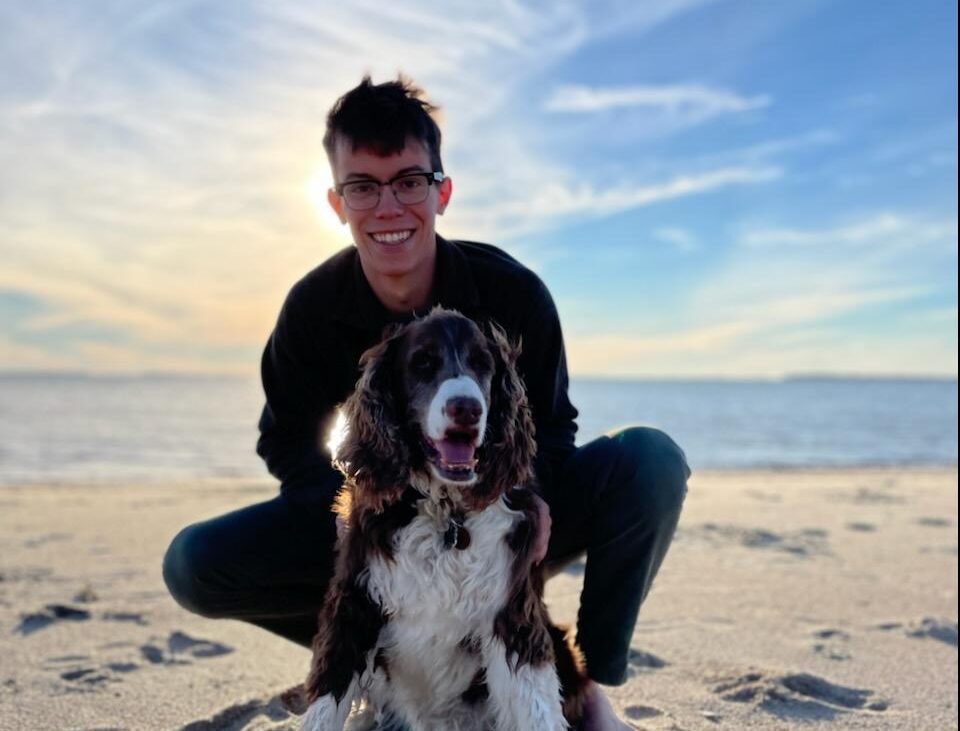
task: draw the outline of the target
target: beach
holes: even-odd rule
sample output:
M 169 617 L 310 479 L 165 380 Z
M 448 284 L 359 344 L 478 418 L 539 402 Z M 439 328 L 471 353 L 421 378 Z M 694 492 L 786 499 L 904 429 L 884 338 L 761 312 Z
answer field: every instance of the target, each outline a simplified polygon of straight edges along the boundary
M 694 474 L 676 539 L 642 611 L 633 638 L 629 682 L 608 692 L 615 707 L 637 729 L 896 729 L 926 731 L 957 728 L 957 469 L 953 467 L 701 472 Z M 305 678 L 309 652 L 242 622 L 204 619 L 182 610 L 167 594 L 161 576 L 161 559 L 170 540 L 182 526 L 274 495 L 276 486 L 265 480 L 227 479 L 123 486 L 77 484 L 2 486 L 0 495 L 0 729 L 144 729 L 295 729 L 298 723 L 279 698 L 281 692 Z M 573 623 L 583 566 L 577 563 L 548 583 L 547 598 L 554 619 Z

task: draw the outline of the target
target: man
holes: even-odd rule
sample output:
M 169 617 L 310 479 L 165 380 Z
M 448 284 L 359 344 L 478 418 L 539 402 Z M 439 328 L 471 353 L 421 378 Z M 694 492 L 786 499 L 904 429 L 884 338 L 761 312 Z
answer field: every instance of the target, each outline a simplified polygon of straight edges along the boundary
M 435 233 L 435 218 L 445 212 L 454 189 L 440 161 L 440 132 L 430 113 L 435 109 L 405 79 L 373 86 L 368 76 L 330 110 L 324 142 L 336 185 L 328 193 L 329 204 L 350 230 L 354 243 L 309 273 L 290 291 L 264 353 L 261 372 L 267 401 L 261 418 L 258 452 L 282 485 L 279 497 L 184 529 L 174 540 L 165 557 L 164 576 L 171 593 L 183 607 L 203 615 L 247 620 L 309 648 L 331 569 L 336 525 L 329 506 L 343 479 L 317 441 L 332 425 L 336 407 L 355 388 L 360 354 L 378 341 L 386 324 L 406 321 L 439 303 L 480 321 L 493 319 L 524 347 L 517 365 L 525 381 L 536 426 L 538 449 L 536 468 L 546 528 L 538 540 L 538 556 L 554 569 L 585 553 L 587 557 L 577 634 L 591 680 L 584 725 L 590 731 L 630 728 L 617 719 L 597 683 L 616 685 L 625 683 L 629 645 L 640 606 L 669 546 L 680 513 L 689 472 L 682 452 L 664 433 L 651 429 L 631 428 L 575 448 L 576 411 L 568 400 L 565 356 L 558 315 L 547 289 L 536 276 L 505 253 L 487 244 L 446 241 Z

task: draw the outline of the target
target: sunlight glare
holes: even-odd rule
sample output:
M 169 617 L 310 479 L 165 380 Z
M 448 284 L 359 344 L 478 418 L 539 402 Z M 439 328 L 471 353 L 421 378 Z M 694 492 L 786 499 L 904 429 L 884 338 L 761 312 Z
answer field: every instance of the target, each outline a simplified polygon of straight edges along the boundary
M 339 448 L 347 434 L 348 428 L 348 424 L 345 416 L 342 410 L 338 409 L 336 419 L 328 435 L 326 446 L 331 457 L 335 458 Z
M 319 221 L 325 229 L 338 232 L 342 227 L 340 220 L 330 206 L 327 199 L 327 191 L 331 188 L 333 183 L 329 168 L 325 162 L 319 165 L 305 184 L 305 191 Z

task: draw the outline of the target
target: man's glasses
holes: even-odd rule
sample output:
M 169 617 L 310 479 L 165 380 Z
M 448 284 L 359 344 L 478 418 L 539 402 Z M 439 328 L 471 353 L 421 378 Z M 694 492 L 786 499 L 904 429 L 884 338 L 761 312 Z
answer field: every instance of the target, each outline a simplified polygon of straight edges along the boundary
M 413 205 L 423 202 L 427 197 L 430 184 L 442 182 L 445 176 L 442 172 L 418 172 L 399 175 L 384 183 L 374 180 L 360 180 L 336 184 L 333 190 L 345 200 L 348 207 L 354 210 L 369 210 L 377 207 L 380 201 L 383 187 L 390 186 L 396 200 L 403 205 Z

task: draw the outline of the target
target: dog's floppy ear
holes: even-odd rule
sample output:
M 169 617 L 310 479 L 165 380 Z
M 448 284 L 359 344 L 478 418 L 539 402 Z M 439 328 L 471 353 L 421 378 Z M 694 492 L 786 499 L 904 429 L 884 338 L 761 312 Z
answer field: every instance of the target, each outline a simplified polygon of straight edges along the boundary
M 517 486 L 530 485 L 534 478 L 533 465 L 536 449 L 535 430 L 523 382 L 515 368 L 521 349 L 521 343 L 512 344 L 501 327 L 492 321 L 487 326 L 488 346 L 495 362 L 495 371 L 491 386 L 491 405 L 482 478 L 486 489 L 498 493 Z
M 410 455 L 406 442 L 401 433 L 401 404 L 397 403 L 399 379 L 397 356 L 405 329 L 400 325 L 385 329 L 383 340 L 362 354 L 360 361 L 362 373 L 355 390 L 342 407 L 347 423 L 347 432 L 337 451 L 335 464 L 361 490 L 377 493 L 378 502 L 386 503 L 399 496 L 408 484 Z

